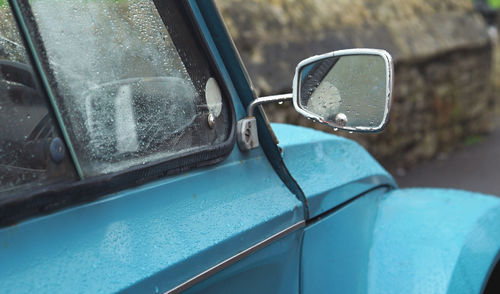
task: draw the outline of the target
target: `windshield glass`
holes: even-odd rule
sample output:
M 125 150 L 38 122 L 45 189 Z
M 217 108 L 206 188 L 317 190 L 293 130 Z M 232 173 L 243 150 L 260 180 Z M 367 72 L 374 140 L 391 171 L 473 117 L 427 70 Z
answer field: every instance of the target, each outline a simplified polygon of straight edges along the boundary
M 35 72 L 30 62 L 26 51 L 9 6 L 6 2 L 0 1 L 0 138 L 0 199 L 4 196 L 16 191 L 38 187 L 47 184 L 74 178 L 74 170 L 66 153 L 56 125 L 53 120 L 43 92 L 39 86 Z M 50 151 L 50 146 L 60 149 L 56 157 Z
M 226 136 L 227 111 L 220 112 L 215 119 L 219 127 L 209 128 L 207 122 L 208 110 L 203 86 L 210 77 L 194 80 L 188 71 L 153 1 L 149 0 L 132 1 L 122 0 L 118 1 L 58 0 L 52 1 L 34 0 L 30 3 L 47 56 L 50 69 L 56 84 L 56 101 L 77 154 L 84 176 L 113 172 L 129 167 L 163 159 L 199 147 L 223 142 Z

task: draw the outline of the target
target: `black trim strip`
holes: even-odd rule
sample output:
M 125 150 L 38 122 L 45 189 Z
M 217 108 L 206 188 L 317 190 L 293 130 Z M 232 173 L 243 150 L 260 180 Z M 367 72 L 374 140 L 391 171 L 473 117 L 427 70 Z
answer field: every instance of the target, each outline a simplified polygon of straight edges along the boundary
M 206 150 L 200 154 L 194 153 L 182 156 L 174 161 L 170 161 L 154 164 L 144 167 L 135 167 L 124 172 L 108 175 L 99 176 L 75 182 L 71 181 L 43 186 L 39 189 L 31 191 L 23 191 L 0 198 L 0 228 L 18 223 L 28 218 L 42 215 L 46 215 L 62 209 L 77 205 L 94 201 L 111 193 L 121 191 L 130 188 L 168 176 L 180 173 L 190 169 L 216 164 L 224 160 L 230 153 L 226 153 L 224 156 L 220 156 L 221 150 Z M 232 151 L 232 144 L 227 144 L 218 147 L 222 149 L 229 147 Z

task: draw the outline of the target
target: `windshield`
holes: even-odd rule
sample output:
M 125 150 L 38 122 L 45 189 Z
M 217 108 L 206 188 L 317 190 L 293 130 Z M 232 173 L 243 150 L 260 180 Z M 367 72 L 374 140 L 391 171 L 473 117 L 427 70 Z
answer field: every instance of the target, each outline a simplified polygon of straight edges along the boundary
M 8 4 L 0 0 L 0 127 L 0 198 L 14 191 L 29 189 L 51 183 L 68 180 L 74 178 L 74 171 L 67 156 L 56 125 L 53 120 L 43 92 L 39 86 L 35 72 L 30 62 L 21 37 Z M 50 153 L 50 146 L 61 148 L 58 157 L 52 156 L 56 153 Z
M 86 176 L 112 172 L 173 156 L 177 153 L 222 142 L 226 137 L 227 112 L 218 113 L 219 128 L 208 128 L 206 118 L 209 113 L 203 86 L 211 76 L 197 77 L 195 81 L 188 71 L 155 5 L 151 0 L 130 1 L 122 0 L 118 1 L 58 0 L 54 1 L 34 0 L 29 2 L 47 55 L 50 70 L 56 83 L 57 104 L 75 148 L 80 166 Z M 202 130 L 210 134 L 202 134 Z

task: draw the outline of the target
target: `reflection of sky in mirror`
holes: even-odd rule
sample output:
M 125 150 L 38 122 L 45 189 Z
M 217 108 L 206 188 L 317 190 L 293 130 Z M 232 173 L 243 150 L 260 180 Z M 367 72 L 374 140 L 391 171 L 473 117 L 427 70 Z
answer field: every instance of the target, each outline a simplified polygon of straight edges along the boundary
M 348 121 L 347 126 L 352 127 L 376 127 L 382 122 L 385 109 L 386 91 L 386 67 L 383 57 L 372 55 L 355 55 L 341 57 L 330 70 L 312 90 L 310 99 L 308 99 L 306 109 L 319 115 L 331 121 L 337 113 L 341 112 L 347 115 Z M 325 60 L 318 62 L 328 62 Z

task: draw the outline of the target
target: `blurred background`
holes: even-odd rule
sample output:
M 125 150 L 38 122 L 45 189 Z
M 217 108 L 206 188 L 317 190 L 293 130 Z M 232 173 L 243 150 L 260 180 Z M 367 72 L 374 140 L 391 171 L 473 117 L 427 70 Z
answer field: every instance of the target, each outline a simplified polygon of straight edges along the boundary
M 215 0 L 246 66 L 259 96 L 290 92 L 295 67 L 299 61 L 313 55 L 341 49 L 361 47 L 386 49 L 395 60 L 395 85 L 390 123 L 383 133 L 374 135 L 335 132 L 303 118 L 294 110 L 291 103 L 268 105 L 265 109 L 270 120 L 312 127 L 354 139 L 362 145 L 390 171 L 402 187 L 425 186 L 459 188 L 500 195 L 500 66 L 500 49 L 498 38 L 500 0 Z

